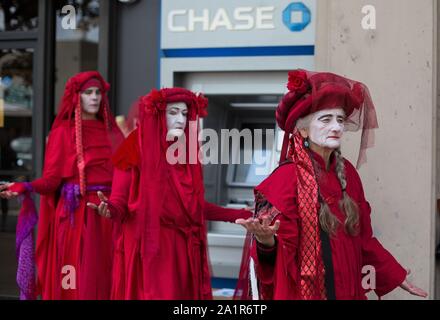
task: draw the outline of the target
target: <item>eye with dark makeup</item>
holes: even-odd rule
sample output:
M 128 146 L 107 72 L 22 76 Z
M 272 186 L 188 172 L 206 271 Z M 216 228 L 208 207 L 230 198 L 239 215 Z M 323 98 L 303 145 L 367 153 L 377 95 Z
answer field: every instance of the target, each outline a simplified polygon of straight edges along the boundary
M 328 123 L 332 120 L 333 116 L 334 115 L 328 114 L 326 115 L 324 115 L 318 118 L 318 120 L 324 123 Z M 345 121 L 345 117 L 343 116 L 337 115 L 336 118 L 337 122 L 341 124 L 343 124 Z
M 177 115 L 178 111 L 178 109 L 174 108 L 170 109 L 168 111 L 169 116 L 170 115 Z
M 83 93 L 87 95 L 91 95 L 94 91 L 93 89 L 88 89 L 83 92 Z M 101 95 L 101 92 L 98 88 L 96 91 L 96 95 Z
M 317 119 L 320 121 L 324 123 L 329 123 L 332 117 L 332 115 L 324 115 L 319 118 Z
M 173 108 L 169 110 L 168 113 L 170 115 L 176 115 L 178 114 L 180 110 L 175 108 Z M 187 117 L 188 111 L 186 110 L 182 111 L 181 111 L 183 116 L 186 117 Z

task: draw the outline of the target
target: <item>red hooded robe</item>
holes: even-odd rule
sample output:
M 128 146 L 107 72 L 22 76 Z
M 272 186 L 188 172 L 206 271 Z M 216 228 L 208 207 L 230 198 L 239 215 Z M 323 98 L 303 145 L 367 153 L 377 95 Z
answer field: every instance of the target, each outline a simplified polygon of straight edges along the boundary
M 113 168 L 111 161 L 112 149 L 124 139 L 110 111 L 106 94 L 110 87 L 97 71 L 81 72 L 70 79 L 67 83 L 59 112 L 49 135 L 45 153 L 44 169 L 42 177 L 25 185 L 28 191 L 33 191 L 41 195 L 35 258 L 37 278 L 36 292 L 29 294 L 27 298 L 33 298 L 37 295 L 41 295 L 42 299 L 110 299 L 113 250 L 112 244 L 113 230 L 112 221 L 105 219 L 86 206 L 87 202 L 98 202 L 96 191 L 101 190 L 108 195 L 112 184 Z M 102 100 L 97 120 L 81 120 L 80 92 L 92 86 L 100 87 L 102 94 Z M 17 251 L 21 252 L 19 240 L 26 224 L 26 205 L 20 215 L 24 223 L 19 223 L 17 230 Z M 26 267 L 20 268 L 20 261 L 30 261 L 19 254 L 19 264 L 18 279 L 22 278 L 21 274 L 26 273 Z M 12 191 L 24 192 L 24 184 L 14 184 Z M 34 286 L 30 283 L 21 286 L 23 292 Z M 24 251 L 23 256 L 28 256 Z

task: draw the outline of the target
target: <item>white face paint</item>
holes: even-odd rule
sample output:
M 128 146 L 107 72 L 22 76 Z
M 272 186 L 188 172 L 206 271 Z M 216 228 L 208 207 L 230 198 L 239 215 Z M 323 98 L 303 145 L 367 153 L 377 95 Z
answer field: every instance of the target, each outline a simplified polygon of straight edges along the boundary
M 312 119 L 309 126 L 309 137 L 312 142 L 317 145 L 324 148 L 335 149 L 339 148 L 341 144 L 341 138 L 344 130 L 345 116 L 345 112 L 341 109 L 327 109 L 316 112 L 317 113 L 313 114 Z
M 167 128 L 168 132 L 167 136 L 175 137 L 179 137 L 183 135 L 187 124 L 187 116 L 188 110 L 187 105 L 183 102 L 177 102 L 175 103 L 171 103 L 167 104 L 166 114 Z
M 89 118 L 91 117 L 95 117 L 99 110 L 102 98 L 101 90 L 97 87 L 91 87 L 80 93 L 81 98 L 81 102 L 83 113 L 83 115 Z

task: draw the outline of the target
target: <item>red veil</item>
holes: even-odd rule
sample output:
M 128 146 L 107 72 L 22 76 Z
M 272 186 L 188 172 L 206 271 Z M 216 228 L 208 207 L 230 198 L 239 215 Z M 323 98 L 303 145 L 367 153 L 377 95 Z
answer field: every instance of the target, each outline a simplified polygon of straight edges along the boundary
M 139 141 L 141 157 L 140 172 L 140 193 L 141 202 L 138 208 L 138 213 L 141 217 L 138 231 L 141 238 L 143 247 L 142 251 L 145 256 L 154 258 L 159 248 L 159 236 L 160 228 L 159 217 L 164 199 L 164 195 L 160 188 L 166 177 L 166 152 L 171 143 L 166 141 L 167 131 L 165 111 L 168 103 L 179 102 L 185 102 L 188 108 L 188 124 L 185 129 L 185 136 L 186 150 L 190 150 L 191 144 L 196 143 L 196 151 L 198 156 L 199 145 L 197 141 L 193 141 L 194 135 L 197 140 L 199 128 L 199 118 L 207 116 L 207 99 L 184 88 L 166 88 L 159 90 L 153 90 L 139 100 Z M 197 196 L 199 207 L 203 207 L 204 197 L 204 190 L 201 164 L 198 158 L 194 161 L 190 161 L 188 153 L 184 161 L 186 176 L 185 180 L 190 182 Z M 186 192 L 180 192 L 181 199 L 185 207 L 192 206 L 190 199 L 186 199 Z M 189 123 L 196 123 L 195 127 Z M 176 180 L 174 184 L 179 184 Z

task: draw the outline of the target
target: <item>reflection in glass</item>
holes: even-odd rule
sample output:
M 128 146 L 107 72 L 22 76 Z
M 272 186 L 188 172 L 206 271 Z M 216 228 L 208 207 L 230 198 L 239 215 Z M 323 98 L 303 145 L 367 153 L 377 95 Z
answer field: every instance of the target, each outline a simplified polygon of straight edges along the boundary
M 0 50 L 0 103 L 3 113 L 3 123 L 0 123 L 0 181 L 29 181 L 32 176 L 32 125 L 33 103 L 33 61 L 34 53 L 32 49 L 17 50 L 13 49 Z M 17 199 L 9 201 L 0 198 L 1 223 L 0 228 L 0 296 L 13 297 L 18 297 L 18 290 L 15 279 L 16 275 L 15 232 L 19 207 Z
M 2 0 L 0 3 L 0 31 L 28 31 L 36 29 L 38 25 L 38 1 L 34 0 Z
M 82 71 L 95 70 L 98 68 L 99 19 L 99 0 L 58 0 L 55 1 L 56 31 L 56 53 L 55 88 L 55 106 L 59 103 L 63 93 L 66 81 L 75 74 Z M 67 5 L 71 5 L 75 8 L 76 20 L 76 29 L 64 29 L 62 22 L 68 16 L 62 12 L 62 8 Z
M 268 140 L 266 135 L 267 129 L 274 130 L 274 125 L 262 123 L 243 123 L 241 129 L 250 129 L 253 135 L 253 141 L 258 137 L 255 134 L 255 129 L 262 129 L 261 145 L 261 149 L 256 149 L 255 140 L 252 146 L 252 150 L 246 150 L 242 139 L 240 142 L 239 164 L 231 165 L 230 166 L 233 171 L 232 183 L 244 184 L 250 186 L 256 186 L 266 178 L 270 173 L 272 169 L 271 163 L 272 157 L 272 151 L 273 145 L 267 145 Z M 249 164 L 245 164 L 245 152 L 252 152 L 252 162 Z
M 262 182 L 270 173 L 271 165 L 270 167 L 271 150 L 263 149 L 253 151 L 253 158 L 251 164 L 244 164 L 244 149 L 240 150 L 241 154 L 240 155 L 241 159 L 240 164 L 235 166 L 235 170 L 234 175 L 233 182 L 239 183 L 243 183 L 247 185 L 253 185 L 255 186 Z M 262 159 L 268 159 L 263 163 L 258 165 L 257 159 L 255 154 L 257 151 Z
M 7 170 L 20 170 L 29 172 L 32 171 L 32 120 L 33 98 L 33 85 L 32 81 L 33 63 L 33 49 L 22 50 L 7 49 L 0 51 L 0 95 L 3 99 L 4 125 L 0 129 L 1 134 L 0 143 L 0 172 Z

